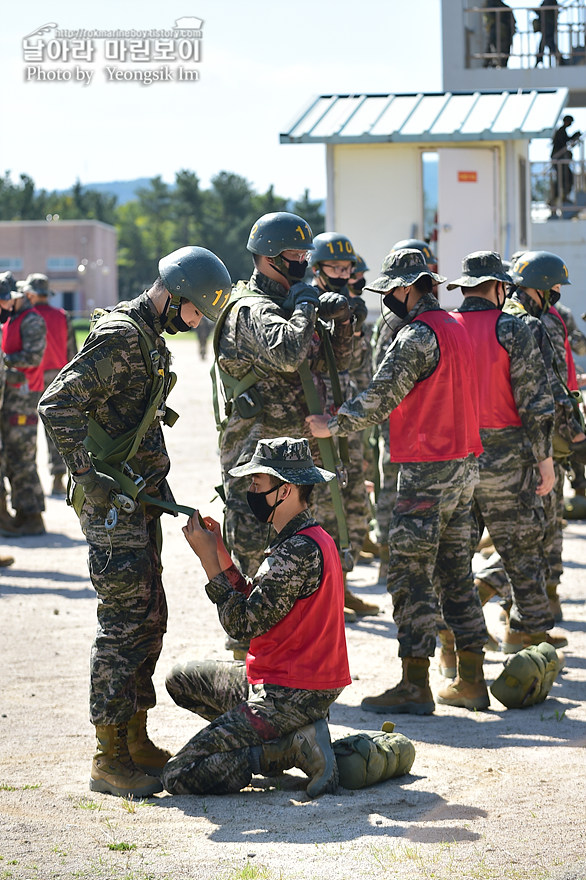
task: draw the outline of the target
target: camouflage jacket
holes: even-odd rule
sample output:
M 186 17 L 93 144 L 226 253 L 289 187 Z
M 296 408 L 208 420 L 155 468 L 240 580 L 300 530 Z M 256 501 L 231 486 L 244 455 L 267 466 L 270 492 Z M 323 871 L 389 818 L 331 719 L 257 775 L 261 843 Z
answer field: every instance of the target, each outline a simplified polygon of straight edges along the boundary
M 24 315 L 20 324 L 20 330 L 22 346 L 20 351 L 9 354 L 4 354 L 4 360 L 7 370 L 6 380 L 10 383 L 21 383 L 26 380 L 20 369 L 28 367 L 38 367 L 42 361 L 46 345 L 46 325 L 41 315 L 33 309 L 32 304 L 27 300 L 18 312 L 13 312 L 7 323 Z
M 551 441 L 553 428 L 554 402 L 541 354 L 534 337 L 524 322 L 514 315 L 501 312 L 496 322 L 496 335 L 499 343 L 509 355 L 511 388 L 517 409 L 535 461 L 541 461 L 552 455 Z M 505 445 L 510 441 L 512 448 L 519 443 L 519 429 L 512 427 L 495 430 L 481 429 L 483 444 L 492 435 Z M 483 298 L 468 294 L 457 312 L 496 310 L 497 306 Z
M 116 438 L 139 425 L 150 398 L 151 380 L 140 348 L 138 331 L 130 324 L 110 320 L 97 327 L 90 333 L 81 349 L 44 392 L 39 405 L 39 413 L 70 471 L 81 471 L 89 468 L 90 460 L 84 443 L 88 430 L 88 416 L 92 416 L 111 438 Z M 159 420 L 155 420 L 147 430 L 135 457 L 136 470 L 147 482 L 147 492 L 171 500 L 171 493 L 165 481 L 169 468 L 169 461 Z M 119 303 L 113 311 L 125 311 L 144 327 L 151 341 L 161 356 L 167 375 L 170 361 L 170 354 L 161 335 L 161 322 L 146 292 L 131 301 Z
M 217 606 L 219 619 L 226 632 L 235 639 L 246 640 L 264 634 L 287 615 L 298 599 L 306 598 L 318 589 L 321 581 L 323 564 L 322 553 L 317 543 L 307 536 L 296 534 L 301 530 L 317 524 L 310 512 L 306 510 L 298 514 L 274 537 L 265 553 L 265 558 L 252 581 L 247 580 L 234 565 L 213 578 L 205 587 L 210 600 Z
M 377 320 L 374 327 L 371 339 L 371 351 L 373 372 L 377 371 L 385 356 L 388 348 L 401 328 L 406 325 L 404 321 L 384 306 L 384 311 Z
M 332 435 L 351 433 L 380 422 L 407 396 L 417 382 L 430 376 L 438 365 L 440 354 L 436 335 L 428 325 L 414 320 L 424 312 L 440 309 L 437 299 L 431 294 L 425 294 L 407 315 L 407 323 L 402 328 L 387 351 L 378 369 L 367 388 L 357 396 L 343 404 L 335 417 L 329 420 L 328 425 Z
M 542 354 L 548 379 L 552 390 L 555 404 L 554 430 L 567 440 L 571 440 L 581 429 L 573 414 L 573 407 L 566 389 L 558 377 L 567 377 L 567 371 L 564 348 L 559 346 L 559 339 L 556 347 L 542 318 L 540 305 L 535 302 L 523 289 L 517 289 L 506 301 L 502 311 L 508 311 L 507 303 L 509 299 L 513 309 L 520 307 L 522 311 L 519 316 L 528 326 L 532 332 Z M 563 330 L 559 322 L 555 319 L 557 325 Z
M 573 352 L 580 356 L 586 355 L 586 336 L 578 327 L 574 316 L 570 310 L 559 301 L 555 307 L 562 317 L 567 329 L 570 346 Z

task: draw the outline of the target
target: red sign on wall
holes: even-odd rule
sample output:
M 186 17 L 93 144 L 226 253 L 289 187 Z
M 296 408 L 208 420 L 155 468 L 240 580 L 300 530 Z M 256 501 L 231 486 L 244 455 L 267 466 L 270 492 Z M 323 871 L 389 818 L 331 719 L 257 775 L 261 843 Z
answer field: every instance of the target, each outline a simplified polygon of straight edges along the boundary
M 458 182 L 477 182 L 478 178 L 477 171 L 458 171 Z

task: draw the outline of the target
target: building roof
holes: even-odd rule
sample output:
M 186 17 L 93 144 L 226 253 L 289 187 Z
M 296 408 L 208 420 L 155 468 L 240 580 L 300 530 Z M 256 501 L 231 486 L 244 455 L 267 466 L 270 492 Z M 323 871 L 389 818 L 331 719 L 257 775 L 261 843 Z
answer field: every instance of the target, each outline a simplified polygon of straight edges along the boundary
M 315 99 L 285 133 L 280 134 L 280 143 L 386 143 L 504 140 L 526 140 L 551 136 L 568 98 L 568 88 L 534 90 L 396 94 L 391 93 L 322 95 Z

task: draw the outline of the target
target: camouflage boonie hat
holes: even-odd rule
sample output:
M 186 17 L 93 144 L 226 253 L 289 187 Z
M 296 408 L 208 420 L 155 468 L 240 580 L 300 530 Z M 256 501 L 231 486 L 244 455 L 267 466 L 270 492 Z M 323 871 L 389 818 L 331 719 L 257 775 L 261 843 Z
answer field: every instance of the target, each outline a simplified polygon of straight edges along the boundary
M 14 289 L 11 293 L 11 297 L 14 299 L 24 297 L 25 295 L 25 288 L 26 282 L 23 280 L 18 280 Z
M 24 293 L 32 292 L 41 296 L 54 295 L 49 286 L 49 278 L 45 275 L 41 273 L 30 273 L 27 277 L 24 283 L 23 288 Z
M 457 287 L 475 287 L 486 281 L 494 280 L 512 284 L 512 279 L 506 272 L 499 254 L 495 252 L 481 251 L 469 254 L 462 260 L 462 276 L 454 281 L 447 284 L 447 289 L 451 290 Z
M 301 485 L 307 485 L 326 482 L 334 478 L 335 474 L 314 466 L 308 440 L 304 438 L 296 439 L 285 437 L 258 441 L 253 457 L 247 464 L 236 466 L 229 471 L 230 475 L 238 477 L 260 473 L 269 474 L 289 483 Z
M 13 274 L 9 270 L 4 272 L 0 273 L 0 298 L 7 300 L 11 298 L 12 291 L 16 289 L 16 281 Z
M 398 286 L 410 286 L 423 276 L 427 275 L 438 284 L 443 282 L 447 279 L 429 270 L 422 252 L 415 249 L 400 249 L 391 252 L 385 257 L 381 269 L 381 275 L 371 284 L 367 285 L 365 289 L 381 293 L 385 293 Z

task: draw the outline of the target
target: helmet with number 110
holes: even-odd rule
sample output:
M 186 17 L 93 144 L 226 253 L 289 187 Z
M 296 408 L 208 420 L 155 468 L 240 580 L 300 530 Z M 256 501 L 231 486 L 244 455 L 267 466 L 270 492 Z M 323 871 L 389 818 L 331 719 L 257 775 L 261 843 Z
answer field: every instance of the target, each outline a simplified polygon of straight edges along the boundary
M 314 249 L 310 255 L 309 262 L 310 267 L 315 267 L 317 263 L 328 262 L 344 262 L 349 261 L 355 265 L 357 257 L 350 239 L 346 236 L 335 232 L 325 232 L 317 235 L 314 240 Z
M 225 264 L 214 254 L 205 248 L 194 246 L 188 246 L 179 249 L 162 258 L 159 263 L 159 273 L 167 290 L 172 295 L 169 310 L 169 322 L 177 314 L 182 298 L 187 299 L 204 315 L 215 323 L 221 310 L 228 300 L 231 290 L 231 279 Z
M 246 249 L 255 254 L 274 258 L 286 250 L 313 250 L 313 236 L 312 231 L 308 223 L 298 215 L 288 212 L 273 212 L 261 216 L 253 226 L 250 232 Z
M 509 273 L 514 283 L 521 287 L 544 291 L 548 291 L 556 285 L 570 285 L 567 266 L 561 258 L 553 253 L 545 251 L 527 251 L 518 255 L 513 261 Z

